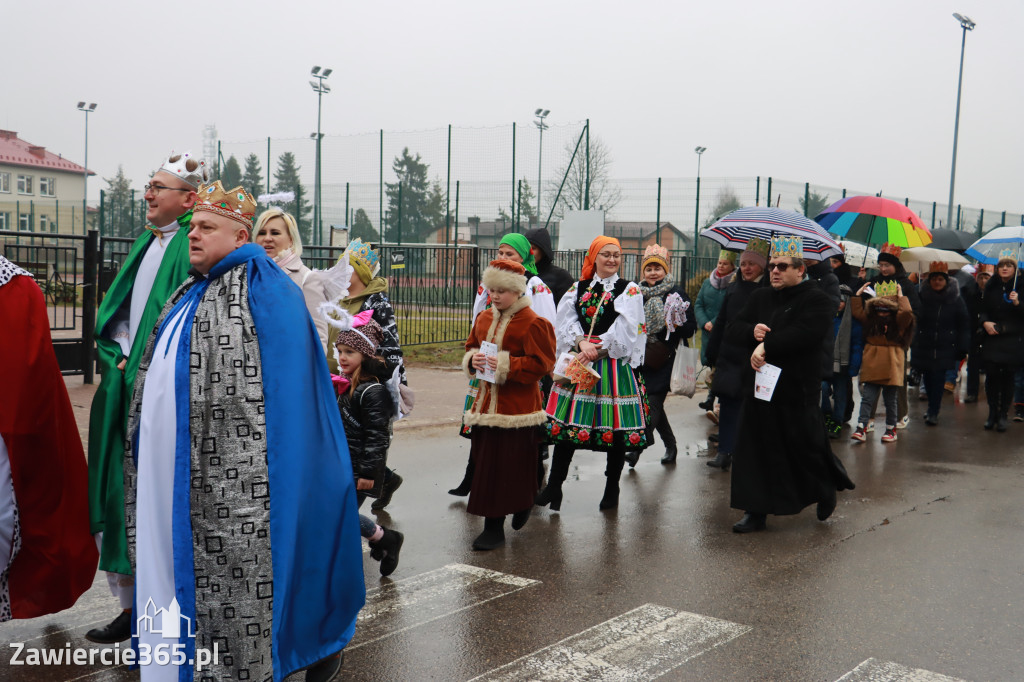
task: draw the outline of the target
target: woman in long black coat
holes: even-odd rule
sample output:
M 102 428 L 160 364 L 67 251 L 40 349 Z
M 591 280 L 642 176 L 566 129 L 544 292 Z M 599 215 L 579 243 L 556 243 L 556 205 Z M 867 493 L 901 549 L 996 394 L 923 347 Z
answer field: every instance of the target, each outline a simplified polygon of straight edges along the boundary
M 948 371 L 954 369 L 959 361 L 966 357 L 970 340 L 970 321 L 968 312 L 955 281 L 951 281 L 945 269 L 945 263 L 934 264 L 930 273 L 920 292 L 921 305 L 911 355 L 912 366 L 920 372 L 928 399 L 928 408 L 924 418 L 926 424 L 936 426 L 944 390 L 945 376 Z
M 640 370 L 645 385 L 650 409 L 646 431 L 647 443 L 652 444 L 655 428 L 665 445 L 665 453 L 661 460 L 662 465 L 677 461 L 677 443 L 664 409 L 678 343 L 692 337 L 696 330 L 696 319 L 689 297 L 683 288 L 675 282 L 669 270 L 668 250 L 654 243 L 646 249 L 641 265 L 641 279 L 639 286 L 644 299 L 645 319 L 648 334 L 644 362 Z M 679 296 L 685 309 L 685 321 L 669 334 L 666 323 L 665 302 L 672 293 Z M 638 460 L 641 451 L 631 451 L 626 453 L 626 460 L 633 468 Z
M 1010 257 L 998 260 L 995 274 L 986 286 L 980 319 L 985 333 L 982 349 L 982 355 L 986 368 L 986 394 L 989 405 L 989 416 L 983 427 L 987 430 L 995 429 L 1001 433 L 1007 429 L 1008 411 L 1013 401 L 1014 375 L 1024 362 L 1024 309 L 1021 305 L 1020 291 L 1024 286 L 1024 281 L 1016 276 L 1017 260 Z

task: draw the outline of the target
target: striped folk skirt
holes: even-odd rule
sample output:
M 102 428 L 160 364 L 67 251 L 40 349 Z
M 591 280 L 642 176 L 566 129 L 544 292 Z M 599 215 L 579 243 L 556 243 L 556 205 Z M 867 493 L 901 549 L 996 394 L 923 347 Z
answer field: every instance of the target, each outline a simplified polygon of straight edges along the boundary
M 547 432 L 549 443 L 565 443 L 576 448 L 604 451 L 611 450 L 617 446 L 630 450 L 641 450 L 649 446 L 645 433 L 649 408 L 642 379 L 625 361 L 603 357 L 592 366 L 602 376 L 593 387 L 587 390 L 579 390 L 576 384 L 553 385 L 545 408 L 548 415 Z
M 481 380 L 475 377 L 469 380 L 469 386 L 467 395 L 464 401 L 463 413 L 463 419 L 466 412 L 471 409 L 479 393 Z M 461 423 L 460 426 L 460 435 L 465 438 L 470 439 L 472 432 L 472 427 Z

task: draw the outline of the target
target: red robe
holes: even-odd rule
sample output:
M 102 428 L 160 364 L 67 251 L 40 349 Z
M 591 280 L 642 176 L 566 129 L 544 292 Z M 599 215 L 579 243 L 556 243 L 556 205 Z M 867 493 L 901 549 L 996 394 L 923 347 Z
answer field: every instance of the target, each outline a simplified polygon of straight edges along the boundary
M 8 451 L 20 529 L 20 549 L 12 559 L 7 573 L 13 618 L 37 617 L 68 609 L 92 584 L 98 561 L 98 552 L 89 528 L 87 467 L 80 437 L 66 388 L 53 350 L 44 296 L 32 278 L 19 274 L 0 287 L 0 434 Z M 7 567 L 7 556 L 0 559 L 0 571 Z

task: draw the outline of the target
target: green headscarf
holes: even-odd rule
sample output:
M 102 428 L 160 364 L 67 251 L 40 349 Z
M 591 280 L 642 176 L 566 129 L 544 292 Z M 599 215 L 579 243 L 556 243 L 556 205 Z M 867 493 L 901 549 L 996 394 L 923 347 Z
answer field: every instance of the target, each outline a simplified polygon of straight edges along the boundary
M 509 233 L 499 242 L 499 246 L 503 244 L 511 246 L 522 258 L 522 264 L 526 271 L 534 276 L 538 275 L 535 259 L 531 251 L 531 245 L 524 235 L 517 233 Z

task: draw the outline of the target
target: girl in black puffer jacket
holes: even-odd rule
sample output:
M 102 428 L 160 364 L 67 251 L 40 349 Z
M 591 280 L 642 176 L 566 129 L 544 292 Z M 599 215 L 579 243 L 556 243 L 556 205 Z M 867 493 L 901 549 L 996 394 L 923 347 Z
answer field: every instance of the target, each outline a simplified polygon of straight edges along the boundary
M 935 426 L 943 395 L 946 373 L 956 367 L 957 363 L 965 357 L 969 348 L 970 334 L 969 316 L 955 280 L 949 279 L 945 263 L 932 263 L 928 278 L 924 283 L 920 292 L 920 315 L 917 321 L 917 330 L 912 346 L 911 365 L 921 373 L 928 399 L 928 409 L 924 419 L 927 425 Z
M 382 489 L 390 437 L 390 426 L 396 412 L 395 401 L 388 388 L 389 372 L 383 359 L 378 354 L 383 333 L 380 327 L 372 318 L 372 311 L 366 311 L 352 318 L 352 328 L 339 332 L 336 338 L 337 361 L 341 376 L 336 379 L 338 390 L 338 404 L 343 423 L 356 482 L 357 499 L 360 506 L 367 496 L 378 497 Z M 372 558 L 381 562 L 380 571 L 383 576 L 390 575 L 397 566 L 401 547 L 404 541 L 403 534 L 380 526 L 368 517 L 360 514 L 360 528 L 362 536 L 369 540 Z

